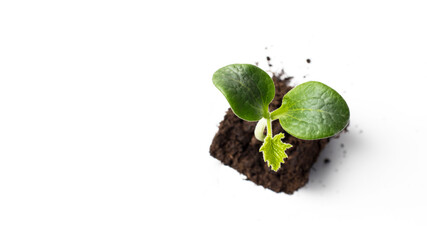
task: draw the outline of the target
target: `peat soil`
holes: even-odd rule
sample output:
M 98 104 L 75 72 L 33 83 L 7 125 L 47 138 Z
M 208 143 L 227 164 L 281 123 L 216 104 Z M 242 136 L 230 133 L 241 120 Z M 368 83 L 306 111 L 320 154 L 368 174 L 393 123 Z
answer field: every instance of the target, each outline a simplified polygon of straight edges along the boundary
M 288 157 L 277 172 L 270 169 L 264 161 L 262 154 L 259 150 L 262 143 L 254 137 L 254 130 L 257 122 L 246 122 L 235 116 L 231 109 L 228 109 L 210 146 L 210 154 L 224 164 L 231 167 L 240 173 L 246 176 L 248 180 L 276 192 L 283 192 L 290 194 L 302 187 L 308 182 L 310 170 L 313 165 L 316 161 L 321 151 L 329 141 L 329 139 L 313 140 L 301 140 L 291 136 L 282 129 L 278 121 L 272 121 L 273 134 L 277 134 L 281 132 L 285 133 L 285 137 L 283 141 L 294 146 L 287 150 Z M 270 111 L 280 107 L 283 96 L 292 88 L 289 84 L 291 77 L 284 77 L 286 73 L 282 72 L 273 74 L 273 79 L 276 90 L 276 94 L 273 101 L 270 105 Z

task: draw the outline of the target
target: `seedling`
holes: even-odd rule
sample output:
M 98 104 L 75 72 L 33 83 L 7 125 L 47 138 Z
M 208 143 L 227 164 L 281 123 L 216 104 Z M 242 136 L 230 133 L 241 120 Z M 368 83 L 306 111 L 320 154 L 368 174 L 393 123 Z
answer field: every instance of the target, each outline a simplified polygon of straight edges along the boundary
M 284 151 L 293 146 L 282 142 L 284 136 L 283 132 L 273 136 L 271 122 L 275 120 L 279 120 L 281 126 L 288 133 L 300 139 L 307 140 L 312 140 L 330 137 L 335 135 L 344 129 L 348 123 L 350 114 L 349 109 L 346 102 L 336 91 L 322 83 L 314 81 L 306 82 L 295 87 L 286 94 L 283 98 L 281 106 L 272 112 L 269 111 L 269 106 L 275 95 L 275 86 L 270 76 L 261 69 L 256 66 L 248 64 L 232 64 L 219 69 L 213 74 L 213 83 L 223 94 L 229 103 L 234 113 L 240 118 L 247 121 L 258 121 L 254 133 L 256 138 L 263 142 L 259 152 L 263 152 L 264 161 L 276 172 L 284 161 L 287 155 Z M 267 127 L 267 135 L 263 134 Z

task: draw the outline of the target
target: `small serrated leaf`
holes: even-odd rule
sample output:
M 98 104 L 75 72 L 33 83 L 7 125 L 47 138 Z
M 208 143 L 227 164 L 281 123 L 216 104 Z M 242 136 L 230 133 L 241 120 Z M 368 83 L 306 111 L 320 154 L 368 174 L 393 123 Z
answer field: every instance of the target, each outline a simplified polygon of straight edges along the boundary
M 276 135 L 272 138 L 271 136 L 267 136 L 264 140 L 264 142 L 259 151 L 263 153 L 264 161 L 267 162 L 268 166 L 271 166 L 272 170 L 277 171 L 280 167 L 281 163 L 284 163 L 284 158 L 288 157 L 284 151 L 293 146 L 291 144 L 283 143 L 281 139 L 284 138 L 284 134 L 282 133 L 281 133 Z

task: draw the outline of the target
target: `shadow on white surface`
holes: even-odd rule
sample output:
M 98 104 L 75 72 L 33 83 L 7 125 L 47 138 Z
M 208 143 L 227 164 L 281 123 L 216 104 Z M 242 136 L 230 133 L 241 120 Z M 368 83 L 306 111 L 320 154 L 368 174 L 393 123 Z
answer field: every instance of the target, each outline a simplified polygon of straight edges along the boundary
M 361 134 L 363 134 L 363 130 L 359 129 L 357 125 L 351 126 L 349 125 L 347 132 L 342 132 L 338 138 L 332 138 L 328 145 L 323 149 L 316 162 L 313 166 L 310 173 L 309 182 L 301 190 L 313 192 L 320 192 L 331 189 L 339 193 L 339 189 L 335 188 L 336 184 L 334 183 L 340 181 L 340 171 L 343 165 L 347 164 L 350 161 L 354 161 L 355 158 L 349 157 L 349 152 L 351 153 L 359 150 L 360 148 Z

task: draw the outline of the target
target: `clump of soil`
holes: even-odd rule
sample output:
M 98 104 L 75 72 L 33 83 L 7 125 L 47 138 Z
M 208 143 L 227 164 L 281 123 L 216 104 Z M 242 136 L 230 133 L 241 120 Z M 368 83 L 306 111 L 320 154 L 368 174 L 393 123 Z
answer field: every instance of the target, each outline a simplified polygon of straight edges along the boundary
M 247 122 L 235 116 L 231 109 L 228 109 L 223 121 L 219 124 L 219 129 L 214 138 L 210 147 L 210 154 L 219 160 L 224 164 L 233 168 L 256 184 L 272 190 L 276 192 L 283 192 L 290 194 L 302 187 L 308 182 L 310 170 L 313 165 L 316 161 L 321 151 L 329 141 L 329 139 L 313 140 L 309 141 L 305 140 L 301 140 L 291 136 L 282 129 L 278 121 L 272 122 L 273 134 L 284 132 L 285 136 L 284 142 L 292 144 L 294 146 L 287 150 L 288 157 L 277 172 L 270 169 L 264 161 L 262 154 L 259 150 L 262 143 L 254 137 L 254 130 L 257 122 Z M 270 106 L 270 111 L 280 107 L 283 96 L 293 88 L 289 85 L 290 77 L 280 80 L 285 76 L 283 71 L 273 75 L 273 79 L 276 89 L 276 94 L 274 99 Z

